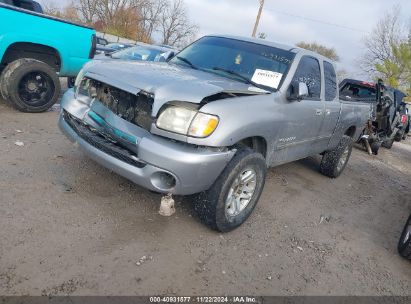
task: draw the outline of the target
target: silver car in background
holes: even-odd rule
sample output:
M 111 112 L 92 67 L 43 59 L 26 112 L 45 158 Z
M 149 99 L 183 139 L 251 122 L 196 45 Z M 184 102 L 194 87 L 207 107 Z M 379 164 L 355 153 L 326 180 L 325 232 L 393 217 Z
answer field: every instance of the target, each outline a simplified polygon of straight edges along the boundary
M 107 60 L 111 59 L 120 60 L 149 61 L 153 61 L 158 62 L 165 61 L 173 57 L 177 50 L 166 47 L 159 46 L 142 43 L 137 43 L 136 45 L 117 51 L 110 53 L 96 55 L 93 60 Z

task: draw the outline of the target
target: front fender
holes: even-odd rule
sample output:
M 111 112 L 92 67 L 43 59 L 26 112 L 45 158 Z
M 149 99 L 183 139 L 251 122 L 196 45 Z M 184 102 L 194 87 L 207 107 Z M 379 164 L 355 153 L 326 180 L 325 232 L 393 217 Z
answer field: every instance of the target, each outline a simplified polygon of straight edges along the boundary
M 272 93 L 267 95 L 260 95 L 244 97 L 239 97 L 221 100 L 212 102 L 202 107 L 200 111 L 206 113 L 217 115 L 220 119 L 218 127 L 210 137 L 201 139 L 188 137 L 187 142 L 195 145 L 217 147 L 226 147 L 231 146 L 248 137 L 261 137 L 265 139 L 269 148 L 277 135 L 275 131 L 279 123 L 285 119 L 283 111 L 276 111 L 276 102 Z

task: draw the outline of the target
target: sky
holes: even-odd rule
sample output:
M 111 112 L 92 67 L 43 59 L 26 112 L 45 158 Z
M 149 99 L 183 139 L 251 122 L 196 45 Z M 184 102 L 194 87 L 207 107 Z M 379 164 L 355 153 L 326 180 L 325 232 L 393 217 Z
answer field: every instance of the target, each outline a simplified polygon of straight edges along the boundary
M 294 45 L 300 41 L 310 42 L 315 41 L 329 47 L 334 47 L 341 59 L 339 66 L 347 71 L 351 77 L 364 77 L 358 66 L 358 61 L 365 51 L 363 40 L 373 29 L 381 16 L 395 5 L 400 4 L 405 20 L 407 11 L 411 18 L 411 1 L 367 0 L 266 0 L 259 27 L 258 32 L 264 32 L 269 40 L 285 44 Z M 259 0 L 186 0 L 190 16 L 200 27 L 200 35 L 212 33 L 223 33 L 246 36 L 251 35 L 259 5 Z M 314 22 L 309 19 L 314 19 L 322 22 Z M 334 26 L 326 23 L 336 24 L 340 26 Z
M 410 22 L 411 14 L 411 0 L 405 0 L 274 0 L 266 0 L 259 27 L 258 32 L 264 32 L 267 36 L 267 40 L 290 45 L 295 45 L 298 41 L 317 42 L 329 47 L 334 47 L 340 57 L 339 67 L 346 70 L 350 77 L 364 77 L 358 66 L 358 61 L 365 51 L 363 40 L 374 28 L 381 16 L 395 5 L 400 5 L 404 14 L 404 22 Z M 226 34 L 244 36 L 251 36 L 259 6 L 259 0 L 185 0 L 190 19 L 200 27 L 199 37 L 208 34 Z M 47 0 L 62 5 L 69 0 Z

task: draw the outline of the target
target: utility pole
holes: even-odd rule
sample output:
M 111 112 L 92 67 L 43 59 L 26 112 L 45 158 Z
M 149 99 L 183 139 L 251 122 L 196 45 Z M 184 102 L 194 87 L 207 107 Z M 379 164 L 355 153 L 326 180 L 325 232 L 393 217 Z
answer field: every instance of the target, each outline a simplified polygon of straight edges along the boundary
M 260 4 L 260 6 L 256 20 L 254 28 L 252 35 L 252 37 L 254 37 L 255 39 L 257 31 L 261 16 L 265 0 L 259 0 Z

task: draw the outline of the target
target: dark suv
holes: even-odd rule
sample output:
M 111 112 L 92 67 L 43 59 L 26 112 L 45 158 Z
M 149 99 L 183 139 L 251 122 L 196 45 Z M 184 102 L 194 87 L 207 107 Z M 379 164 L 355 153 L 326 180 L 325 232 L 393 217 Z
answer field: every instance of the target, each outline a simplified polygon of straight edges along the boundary
M 364 129 L 364 133 L 360 140 L 366 140 L 366 146 L 372 153 L 377 154 L 380 146 L 390 149 L 396 139 L 400 141 L 409 130 L 408 121 L 408 117 L 405 113 L 405 104 L 402 100 L 406 95 L 399 90 L 386 86 L 380 79 L 377 84 L 373 83 L 351 79 L 345 79 L 339 84 L 340 96 L 342 100 L 372 104 L 372 111 L 371 118 Z
M 406 96 L 401 91 L 399 95 L 400 97 L 401 95 L 401 99 L 399 102 L 400 105 L 399 110 L 401 117 L 400 116 L 400 121 L 399 130 L 395 137 L 395 141 L 399 142 L 399 141 L 407 139 L 406 138 L 406 137 L 410 130 L 410 124 L 411 116 L 407 107 L 407 104 L 401 100 Z

